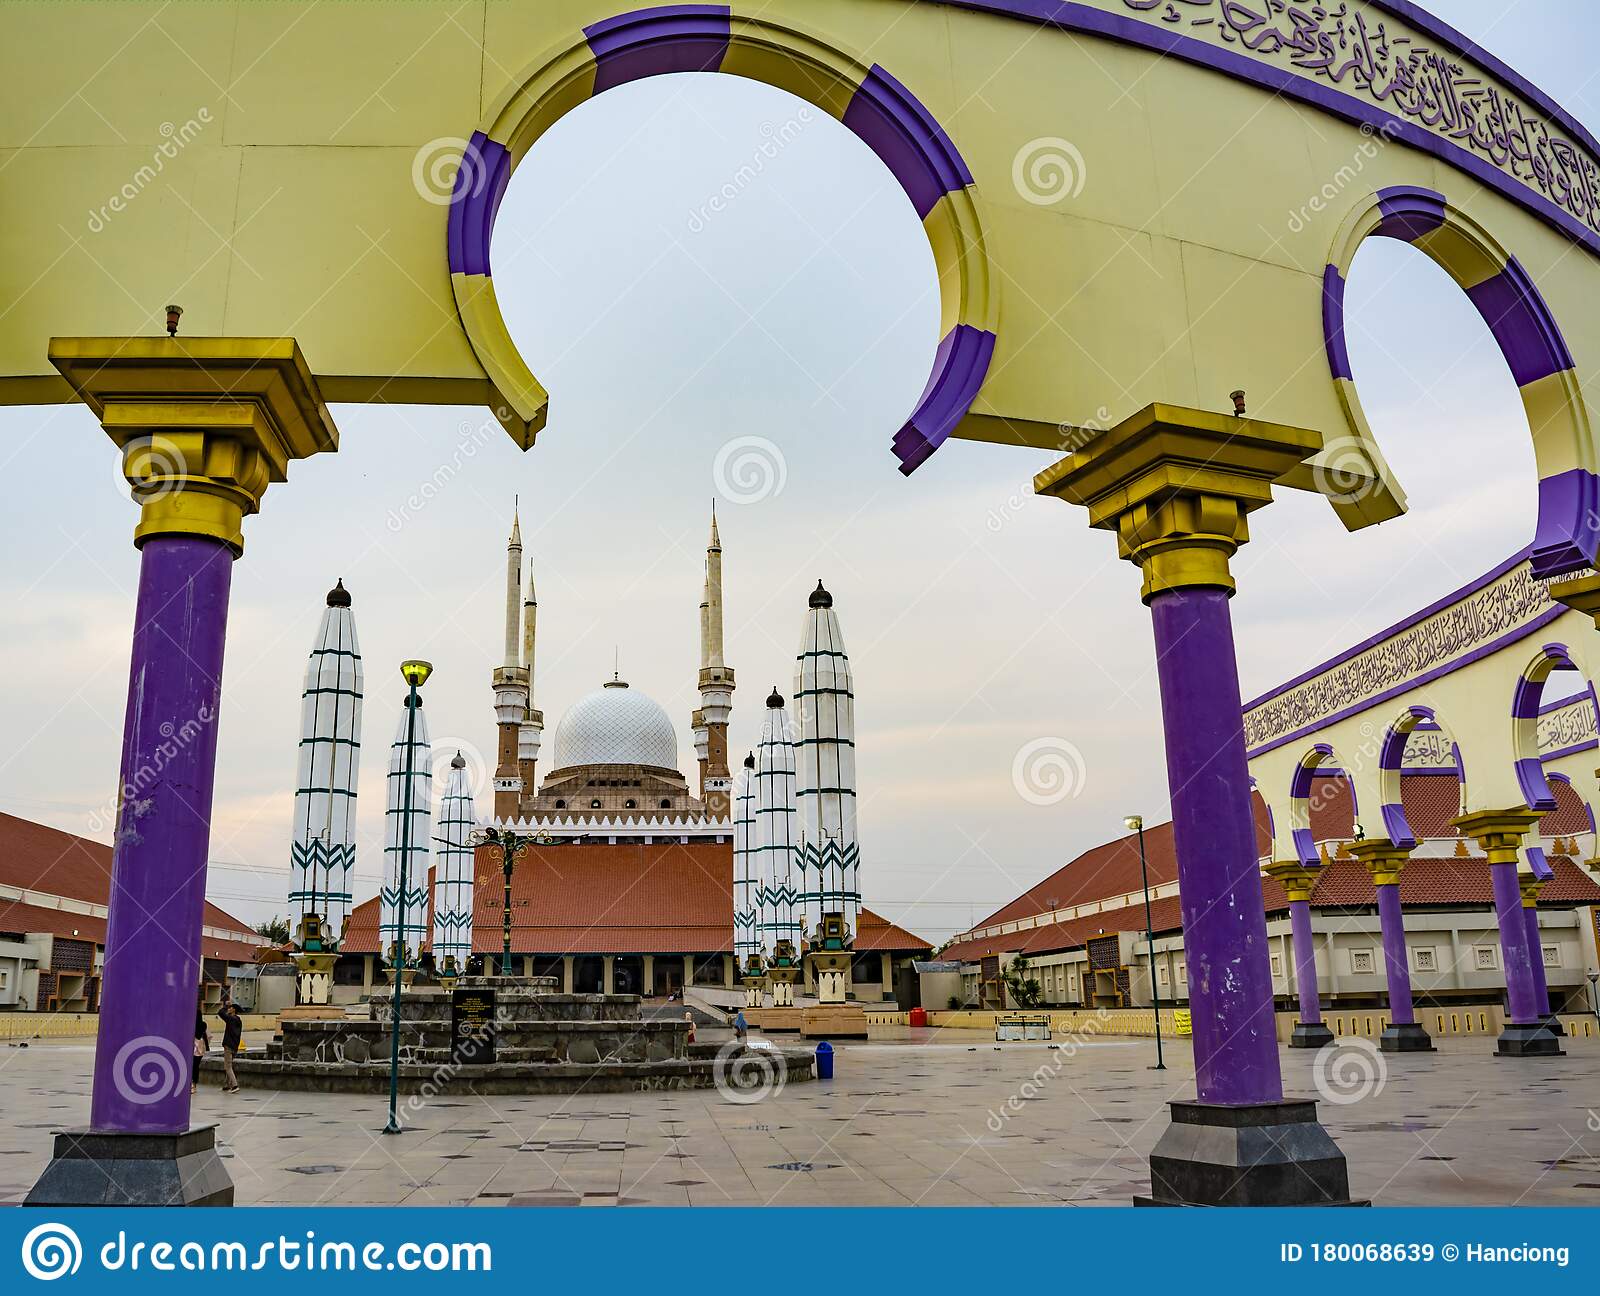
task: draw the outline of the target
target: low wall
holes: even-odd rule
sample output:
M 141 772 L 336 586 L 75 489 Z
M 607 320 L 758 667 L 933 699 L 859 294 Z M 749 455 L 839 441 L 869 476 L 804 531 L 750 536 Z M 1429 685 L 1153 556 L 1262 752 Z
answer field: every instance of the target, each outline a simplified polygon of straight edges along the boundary
M 93 1038 L 98 1032 L 99 1015 L 91 1013 L 13 1013 L 0 1013 L 0 1042 L 14 1042 L 35 1039 L 70 1038 Z M 242 1013 L 241 1017 L 244 1031 L 276 1030 L 278 1025 L 277 1014 Z M 222 1026 L 215 1012 L 207 1012 L 206 1022 L 215 1043 L 220 1037 Z
M 1154 1016 L 1149 1008 L 1096 1010 L 1062 1009 L 929 1011 L 928 1023 L 930 1027 L 980 1030 L 992 1036 L 998 1016 L 1050 1017 L 1052 1034 L 1058 1038 L 1106 1036 L 1145 1037 L 1154 1036 Z M 1498 1004 L 1417 1009 L 1416 1019 L 1432 1037 L 1464 1036 L 1496 1038 L 1504 1026 L 1504 1016 Z M 1377 1008 L 1324 1012 L 1324 1021 L 1337 1037 L 1344 1036 L 1378 1039 L 1388 1024 L 1388 1012 Z M 1570 1038 L 1600 1040 L 1600 1022 L 1591 1014 L 1561 1014 L 1559 1019 Z M 906 1026 L 908 1015 L 903 1012 L 866 1012 L 869 1026 Z M 1161 1034 L 1173 1037 L 1190 1035 L 1189 1028 L 1179 1029 L 1176 1013 L 1188 1010 L 1161 1009 Z M 1276 1013 L 1276 1027 L 1279 1040 L 1287 1043 L 1299 1014 L 1293 1012 Z

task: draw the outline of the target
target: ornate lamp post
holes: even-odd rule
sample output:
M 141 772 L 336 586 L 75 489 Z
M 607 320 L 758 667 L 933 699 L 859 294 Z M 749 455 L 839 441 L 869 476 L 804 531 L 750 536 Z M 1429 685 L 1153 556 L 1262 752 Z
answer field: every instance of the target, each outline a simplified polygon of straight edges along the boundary
M 409 687 L 407 732 L 398 881 L 397 922 L 398 940 L 392 1004 L 391 1055 L 388 1121 L 382 1132 L 386 1134 L 398 1134 L 401 1130 L 397 1117 L 398 1079 L 402 995 L 406 957 L 405 942 L 409 852 L 412 815 L 413 762 L 418 691 L 432 673 L 431 663 L 419 660 L 409 660 L 401 664 L 401 673 Z
M 511 931 L 512 883 L 516 855 L 524 846 L 553 844 L 555 837 L 541 833 L 522 835 L 508 829 L 500 829 L 491 826 L 482 830 L 479 836 L 481 842 L 498 846 L 502 853 L 503 880 L 502 949 L 500 964 L 500 975 L 508 978 L 511 974 Z
M 1154 1012 L 1157 1062 L 1152 1069 L 1164 1069 L 1162 1040 L 1160 1026 L 1160 1014 L 1161 1008 L 1154 957 L 1151 907 L 1142 816 L 1135 815 L 1125 818 L 1125 827 L 1137 832 L 1146 921 L 1147 955 Z

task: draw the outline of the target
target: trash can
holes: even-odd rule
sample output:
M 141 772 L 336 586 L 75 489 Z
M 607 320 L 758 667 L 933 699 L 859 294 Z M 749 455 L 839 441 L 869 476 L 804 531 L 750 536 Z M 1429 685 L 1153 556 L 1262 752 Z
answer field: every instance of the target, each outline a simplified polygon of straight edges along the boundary
M 829 1080 L 833 1078 L 834 1070 L 834 1051 L 830 1043 L 825 1040 L 818 1044 L 815 1055 L 816 1061 L 817 1079 L 822 1080 Z
M 926 1027 L 928 1023 L 926 1010 L 920 1006 L 911 1009 L 908 1016 L 908 1026 L 913 1027 Z

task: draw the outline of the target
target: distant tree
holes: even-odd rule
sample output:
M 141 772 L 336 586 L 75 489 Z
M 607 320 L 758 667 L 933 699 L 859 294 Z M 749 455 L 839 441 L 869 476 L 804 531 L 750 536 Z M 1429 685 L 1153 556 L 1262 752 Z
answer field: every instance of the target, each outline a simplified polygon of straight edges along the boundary
M 257 924 L 253 930 L 268 940 L 271 944 L 282 944 L 288 941 L 290 937 L 290 927 L 286 918 L 279 916 L 275 916 L 270 919 Z
M 1019 1008 L 1031 1008 L 1039 1006 L 1042 996 L 1042 988 L 1038 980 L 1026 977 L 1030 967 L 1026 958 L 1019 954 L 1011 962 L 1007 969 L 1004 979 L 1010 997 Z

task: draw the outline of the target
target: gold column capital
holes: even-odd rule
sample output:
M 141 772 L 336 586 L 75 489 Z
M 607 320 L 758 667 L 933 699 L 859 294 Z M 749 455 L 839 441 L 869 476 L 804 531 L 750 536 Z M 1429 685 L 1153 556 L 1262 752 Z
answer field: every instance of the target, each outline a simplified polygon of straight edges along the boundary
M 1385 838 L 1364 840 L 1351 843 L 1347 847 L 1349 854 L 1358 859 L 1367 869 L 1375 886 L 1398 884 L 1402 873 L 1411 853 L 1411 848 L 1401 848 Z
M 1311 430 L 1230 415 L 1157 403 L 1145 407 L 1036 476 L 1035 492 L 1082 505 L 1089 509 L 1091 527 L 1117 531 L 1120 556 L 1139 565 L 1145 575 L 1141 595 L 1146 602 L 1164 591 L 1195 587 L 1235 589 L 1228 559 L 1248 539 L 1247 514 L 1270 502 L 1272 484 L 1322 448 L 1322 435 Z
M 1548 880 L 1535 878 L 1531 872 L 1519 873 L 1518 882 L 1523 908 L 1536 908 L 1537 900 Z
M 1318 881 L 1317 870 L 1308 869 L 1297 860 L 1284 861 L 1273 861 L 1264 866 L 1263 871 L 1267 876 L 1279 882 L 1288 900 L 1294 902 L 1310 900 Z
M 1524 834 L 1544 816 L 1521 806 L 1502 810 L 1479 811 L 1453 819 L 1452 825 L 1476 840 L 1484 851 L 1490 864 L 1517 864 Z
M 243 553 L 242 519 L 258 510 L 268 484 L 286 479 L 288 462 L 338 447 L 338 433 L 305 359 L 293 338 L 72 337 L 51 339 L 48 356 L 123 453 L 123 471 L 142 510 L 135 532 L 136 547 L 156 535 L 195 535 L 218 540 Z

